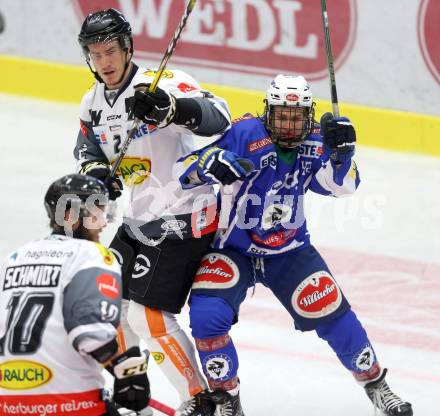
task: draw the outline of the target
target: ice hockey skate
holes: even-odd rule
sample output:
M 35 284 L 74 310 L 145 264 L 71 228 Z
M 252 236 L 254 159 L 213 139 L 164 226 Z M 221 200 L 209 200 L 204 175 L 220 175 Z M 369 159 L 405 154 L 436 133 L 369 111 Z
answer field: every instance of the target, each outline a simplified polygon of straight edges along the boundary
M 215 409 L 215 405 L 212 401 L 208 392 L 203 391 L 195 396 L 191 399 L 181 404 L 176 411 L 175 416 L 214 416 Z
M 365 391 L 375 407 L 375 410 L 378 409 L 388 416 L 413 416 L 413 412 L 411 404 L 403 401 L 400 397 L 393 393 L 385 380 L 387 369 L 385 369 L 379 379 L 365 385 Z
M 233 396 L 227 392 L 222 390 L 216 390 L 211 394 L 211 398 L 213 402 L 217 405 L 215 416 L 245 416 L 241 405 L 239 393 L 237 395 Z

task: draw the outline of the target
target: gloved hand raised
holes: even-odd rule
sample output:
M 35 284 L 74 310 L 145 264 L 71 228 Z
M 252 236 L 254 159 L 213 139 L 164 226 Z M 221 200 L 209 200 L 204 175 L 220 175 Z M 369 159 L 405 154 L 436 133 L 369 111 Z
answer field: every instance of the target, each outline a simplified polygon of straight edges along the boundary
M 253 164 L 249 159 L 241 158 L 238 154 L 215 147 L 205 149 L 200 155 L 197 170 L 198 176 L 203 182 L 212 183 L 220 183 L 224 185 L 228 185 L 231 184 L 237 180 L 243 180 L 254 168 Z
M 105 184 L 109 192 L 109 200 L 115 200 L 121 196 L 121 192 L 123 188 L 122 182 L 117 178 L 111 178 L 110 175 L 111 170 L 109 165 L 103 162 L 94 161 L 94 162 L 85 163 L 79 173 L 89 175 L 99 179 Z
M 356 132 L 350 120 L 345 117 L 334 118 L 332 113 L 325 113 L 321 118 L 320 125 L 321 123 L 321 133 L 324 139 L 324 147 L 326 152 L 330 154 L 330 158 L 336 162 L 340 162 L 342 163 L 351 158 L 355 152 Z
M 138 411 L 144 409 L 148 405 L 151 395 L 149 381 L 147 375 L 147 364 L 146 357 L 140 351 L 139 347 L 135 346 L 126 351 L 113 359 L 111 364 L 105 368 L 115 377 L 114 382 L 114 387 L 113 400 L 118 404 L 125 408 Z
M 172 122 L 176 111 L 176 98 L 164 90 L 158 87 L 155 92 L 149 92 L 150 84 L 141 83 L 134 86 L 135 91 L 134 98 L 133 111 L 136 118 L 138 118 L 148 124 L 152 124 L 160 127 L 164 127 Z

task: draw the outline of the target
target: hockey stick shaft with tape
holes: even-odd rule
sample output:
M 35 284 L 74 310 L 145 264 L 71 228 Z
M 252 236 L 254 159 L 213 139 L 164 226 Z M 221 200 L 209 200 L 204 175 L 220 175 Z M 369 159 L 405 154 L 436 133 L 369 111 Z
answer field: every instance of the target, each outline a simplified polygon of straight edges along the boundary
M 336 84 L 334 64 L 333 56 L 330 37 L 329 23 L 326 0 L 321 0 L 321 7 L 323 27 L 327 59 L 327 63 L 330 81 L 330 89 L 331 95 L 332 109 L 334 117 L 339 117 L 339 110 L 337 93 Z

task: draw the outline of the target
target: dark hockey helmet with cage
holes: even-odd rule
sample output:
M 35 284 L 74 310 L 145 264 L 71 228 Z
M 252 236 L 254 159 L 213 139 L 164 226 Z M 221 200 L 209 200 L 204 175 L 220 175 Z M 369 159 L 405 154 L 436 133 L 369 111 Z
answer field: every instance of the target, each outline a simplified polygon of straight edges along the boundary
M 68 174 L 55 181 L 49 186 L 44 199 L 44 204 L 48 215 L 52 224 L 62 222 L 56 220 L 61 220 L 58 216 L 64 218 L 66 210 L 75 206 L 79 211 L 79 216 L 83 217 L 85 213 L 87 199 L 91 196 L 94 204 L 97 200 L 99 206 L 106 206 L 108 202 L 108 190 L 102 181 L 90 175 L 74 174 Z M 57 208 L 62 211 L 57 212 Z
M 132 52 L 133 47 L 132 30 L 130 24 L 125 18 L 123 14 L 114 8 L 103 10 L 94 13 L 90 13 L 85 19 L 82 25 L 78 38 L 80 44 L 84 55 L 88 62 L 89 56 L 88 45 L 95 43 L 108 42 L 114 40 L 118 40 L 122 48 L 123 49 Z

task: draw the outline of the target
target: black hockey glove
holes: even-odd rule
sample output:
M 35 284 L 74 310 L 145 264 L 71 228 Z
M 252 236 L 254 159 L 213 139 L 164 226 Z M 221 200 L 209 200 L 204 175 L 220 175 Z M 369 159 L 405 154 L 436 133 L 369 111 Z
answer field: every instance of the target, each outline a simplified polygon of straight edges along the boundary
M 117 178 L 110 178 L 110 167 L 108 164 L 101 162 L 89 162 L 83 166 L 79 173 L 89 175 L 97 178 L 101 180 L 106 186 L 109 192 L 109 200 L 115 200 L 121 196 L 121 191 L 123 187 L 122 182 Z
M 151 396 L 149 381 L 147 375 L 147 362 L 146 358 L 140 351 L 139 347 L 134 346 L 111 361 L 111 364 L 105 368 L 115 377 L 114 382 L 114 391 L 113 400 L 119 405 L 128 409 L 139 411 L 147 407 Z
M 148 124 L 152 124 L 162 128 L 166 126 L 172 122 L 176 111 L 176 101 L 175 97 L 158 87 L 155 92 L 149 92 L 149 88 L 150 84 L 143 84 L 134 85 L 135 92 L 134 97 L 133 111 L 136 118 L 138 118 Z
M 220 183 L 224 185 L 229 185 L 238 180 L 244 180 L 249 173 L 254 169 L 254 165 L 249 159 L 241 158 L 236 154 L 232 152 L 220 149 L 216 147 L 212 147 L 205 150 L 200 154 L 197 169 L 198 176 L 203 182 L 210 183 Z
M 325 151 L 329 154 L 331 159 L 336 162 L 342 163 L 351 158 L 355 154 L 356 133 L 351 121 L 345 117 L 334 118 L 332 113 L 325 113 L 321 118 L 320 125 L 321 123 L 321 133 L 323 137 Z

